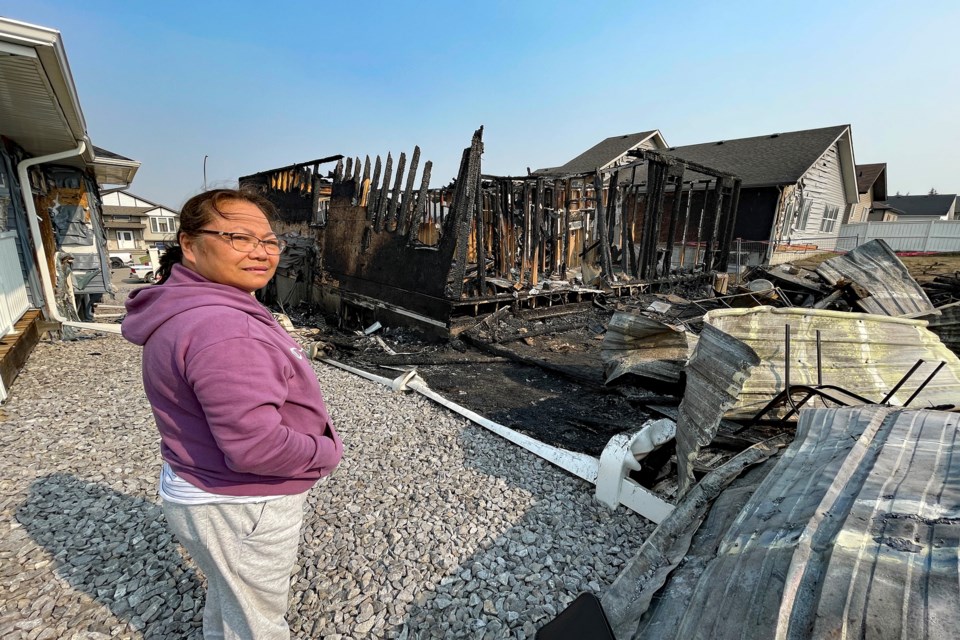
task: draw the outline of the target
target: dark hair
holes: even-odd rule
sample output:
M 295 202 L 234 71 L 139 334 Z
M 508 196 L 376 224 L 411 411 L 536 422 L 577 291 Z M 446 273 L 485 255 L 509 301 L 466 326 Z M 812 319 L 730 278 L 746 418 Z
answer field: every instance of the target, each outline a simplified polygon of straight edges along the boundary
M 179 226 L 176 234 L 177 242 L 169 247 L 160 259 L 160 264 L 157 274 L 157 283 L 164 283 L 169 276 L 173 266 L 182 262 L 183 254 L 179 241 L 181 235 L 196 236 L 216 215 L 227 219 L 231 216 L 220 208 L 226 202 L 238 200 L 248 202 L 258 207 L 264 214 L 269 222 L 275 221 L 278 217 L 277 209 L 270 201 L 252 189 L 244 187 L 237 189 L 216 189 L 203 192 L 190 198 L 181 209 Z

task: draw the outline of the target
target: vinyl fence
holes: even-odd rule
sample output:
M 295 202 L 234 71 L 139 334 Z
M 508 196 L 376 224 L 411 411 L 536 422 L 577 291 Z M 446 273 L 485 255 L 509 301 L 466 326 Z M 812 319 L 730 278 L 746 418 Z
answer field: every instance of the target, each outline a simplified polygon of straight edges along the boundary
M 851 224 L 841 226 L 838 242 L 846 247 L 851 248 L 875 239 L 884 239 L 895 252 L 960 252 L 960 220 L 929 220 L 921 221 L 870 222 Z
M 29 302 L 26 291 L 26 287 L 20 267 L 18 256 L 16 235 L 14 231 L 0 232 L 0 337 L 5 336 L 13 330 L 15 324 L 29 308 Z

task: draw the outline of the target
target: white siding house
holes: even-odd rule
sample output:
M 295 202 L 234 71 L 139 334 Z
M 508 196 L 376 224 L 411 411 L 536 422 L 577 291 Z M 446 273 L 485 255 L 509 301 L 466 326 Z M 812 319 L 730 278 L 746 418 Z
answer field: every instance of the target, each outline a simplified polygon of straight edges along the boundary
M 792 260 L 798 251 L 834 250 L 840 227 L 849 208 L 859 202 L 851 129 L 848 124 L 830 127 L 683 146 L 669 149 L 669 153 L 678 158 L 730 173 L 742 179 L 733 238 L 742 240 L 751 261 L 775 263 Z

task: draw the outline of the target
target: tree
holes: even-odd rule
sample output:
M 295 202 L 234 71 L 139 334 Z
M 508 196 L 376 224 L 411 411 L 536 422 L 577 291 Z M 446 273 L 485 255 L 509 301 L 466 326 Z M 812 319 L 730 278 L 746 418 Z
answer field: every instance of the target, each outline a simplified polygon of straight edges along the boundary
M 935 188 L 931 188 L 928 193 L 927 195 L 938 195 L 938 193 Z

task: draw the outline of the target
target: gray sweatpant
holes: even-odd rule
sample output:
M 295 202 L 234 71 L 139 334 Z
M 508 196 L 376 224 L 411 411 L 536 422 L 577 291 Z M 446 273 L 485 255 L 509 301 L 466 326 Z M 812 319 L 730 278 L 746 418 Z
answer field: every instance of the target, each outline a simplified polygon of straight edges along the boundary
M 260 503 L 183 505 L 163 501 L 163 510 L 171 529 L 206 576 L 208 586 L 203 617 L 203 637 L 207 639 L 242 640 L 288 640 L 290 636 L 286 619 L 291 570 L 296 560 L 306 492 Z

